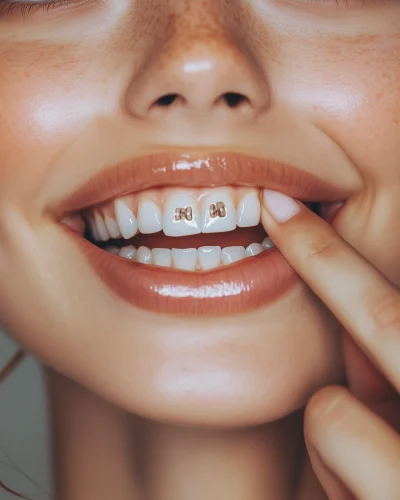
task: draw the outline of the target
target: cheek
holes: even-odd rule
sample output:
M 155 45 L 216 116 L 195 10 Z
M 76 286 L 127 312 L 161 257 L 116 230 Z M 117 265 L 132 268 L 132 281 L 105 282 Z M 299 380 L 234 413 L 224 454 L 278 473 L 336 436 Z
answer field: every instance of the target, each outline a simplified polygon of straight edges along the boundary
M 400 122 L 400 41 L 386 39 L 382 36 L 372 40 L 360 38 L 358 42 L 341 40 L 326 42 L 321 40 L 319 45 L 314 42 L 312 46 L 302 45 L 300 49 L 294 49 L 291 54 L 292 61 L 295 53 L 297 64 L 283 76 L 284 88 L 279 91 L 285 93 L 292 105 L 308 115 L 308 119 L 335 141 L 351 158 L 365 179 L 377 186 L 390 188 L 394 182 L 400 182 Z
M 357 43 L 348 41 L 328 41 L 298 43 L 298 47 L 288 47 L 281 61 L 281 83 L 277 93 L 283 102 L 289 102 L 291 109 L 297 109 L 301 115 L 336 142 L 349 157 L 364 180 L 365 186 L 362 193 L 351 202 L 341 218 L 339 233 L 366 258 L 376 266 L 395 284 L 400 285 L 400 267 L 398 261 L 400 250 L 400 239 L 398 228 L 400 209 L 399 189 L 400 181 L 400 39 L 388 39 L 382 36 L 374 40 L 360 39 Z
M 2 159 L 0 167 L 0 190 L 2 195 L 8 192 L 21 195 L 33 194 L 39 190 L 49 170 L 72 144 L 92 118 L 100 101 L 96 94 L 96 84 L 85 77 L 83 68 L 88 63 L 81 57 L 75 64 L 69 53 L 58 52 L 45 48 L 27 48 L 25 43 L 16 47 L 2 48 L 0 55 L 0 75 L 8 75 L 0 78 L 0 132 L 2 139 L 0 145 L 0 155 Z

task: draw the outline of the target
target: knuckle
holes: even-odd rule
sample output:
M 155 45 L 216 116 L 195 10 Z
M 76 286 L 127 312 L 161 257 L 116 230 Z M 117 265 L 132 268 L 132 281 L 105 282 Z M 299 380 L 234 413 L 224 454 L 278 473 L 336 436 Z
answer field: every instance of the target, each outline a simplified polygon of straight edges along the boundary
M 336 238 L 330 236 L 323 240 L 315 240 L 310 243 L 307 254 L 307 260 L 312 261 L 317 260 L 329 260 L 340 252 L 341 246 L 341 242 Z
M 397 332 L 400 336 L 400 299 L 397 293 L 391 290 L 387 290 L 379 297 L 374 297 L 374 299 L 370 301 L 369 310 L 369 322 L 370 334 L 379 338 L 386 333 L 390 333 Z

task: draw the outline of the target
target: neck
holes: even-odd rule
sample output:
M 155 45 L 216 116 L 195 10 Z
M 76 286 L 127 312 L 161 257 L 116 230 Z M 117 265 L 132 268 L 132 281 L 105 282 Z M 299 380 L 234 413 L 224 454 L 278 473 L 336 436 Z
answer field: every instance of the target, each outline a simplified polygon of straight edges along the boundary
M 228 498 L 232 500 L 264 500 L 269 497 L 278 500 L 292 500 L 297 497 L 306 454 L 302 434 L 302 416 L 299 412 L 278 422 L 249 429 L 223 430 L 209 430 L 168 425 L 145 421 L 139 421 L 135 427 L 135 434 L 140 437 L 140 456 L 141 470 L 138 475 L 144 479 L 143 487 L 146 500 L 185 500 L 189 498 Z

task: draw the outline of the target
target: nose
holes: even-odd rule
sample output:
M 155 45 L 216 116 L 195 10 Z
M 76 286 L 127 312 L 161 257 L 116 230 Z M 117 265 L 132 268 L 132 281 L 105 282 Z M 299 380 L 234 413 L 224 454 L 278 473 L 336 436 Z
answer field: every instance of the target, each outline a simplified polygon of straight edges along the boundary
M 224 120 L 230 124 L 243 119 L 253 120 L 269 106 L 270 96 L 267 79 L 251 54 L 249 50 L 225 36 L 211 37 L 209 33 L 206 40 L 199 37 L 189 42 L 178 37 L 167 46 L 155 50 L 153 55 L 132 80 L 128 94 L 128 105 L 130 114 L 141 119 L 152 121 L 165 121 L 177 116 L 186 120 L 206 119 Z

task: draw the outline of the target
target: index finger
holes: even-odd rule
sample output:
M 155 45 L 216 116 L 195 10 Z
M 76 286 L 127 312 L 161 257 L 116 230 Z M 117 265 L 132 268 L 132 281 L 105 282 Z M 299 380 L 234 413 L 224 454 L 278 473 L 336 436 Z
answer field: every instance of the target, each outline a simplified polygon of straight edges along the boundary
M 280 193 L 266 190 L 263 197 L 263 207 L 262 222 L 269 235 L 283 255 L 298 274 L 322 300 L 352 336 L 359 346 L 378 366 L 395 388 L 400 392 L 400 293 L 381 272 L 364 259 L 357 251 L 341 238 L 331 226 L 301 203 Z

